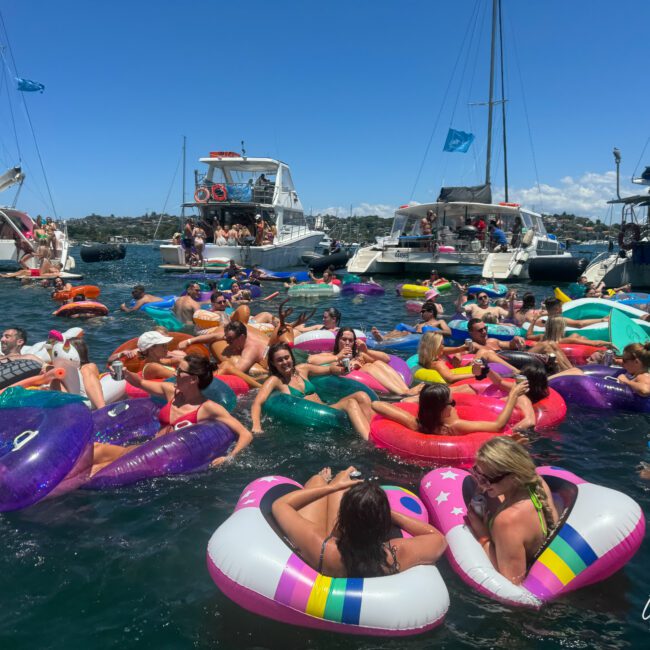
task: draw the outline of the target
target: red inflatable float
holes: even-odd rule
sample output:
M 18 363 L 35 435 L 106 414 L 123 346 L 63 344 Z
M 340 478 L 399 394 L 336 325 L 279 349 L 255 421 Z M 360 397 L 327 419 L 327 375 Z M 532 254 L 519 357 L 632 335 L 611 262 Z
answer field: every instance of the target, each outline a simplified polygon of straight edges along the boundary
M 510 426 L 522 419 L 522 413 L 516 408 L 508 424 L 500 433 L 484 432 L 477 432 L 461 435 L 430 435 L 414 431 L 394 421 L 379 415 L 374 416 L 370 424 L 370 440 L 378 447 L 407 460 L 422 465 L 449 465 L 457 467 L 464 467 L 472 465 L 478 449 L 485 441 L 497 436 L 512 434 Z M 456 394 L 454 398 L 457 412 L 462 419 L 477 421 L 495 420 L 504 407 L 504 402 L 498 399 L 483 396 Z M 394 405 L 417 416 L 419 405 L 415 403 L 402 403 Z
M 558 343 L 559 347 L 564 353 L 572 364 L 577 366 L 586 365 L 590 356 L 596 352 L 606 350 L 606 348 L 601 346 L 595 346 L 576 343 Z M 536 341 L 526 341 L 526 345 L 531 346 L 535 345 Z
M 560 424 L 566 417 L 567 407 L 563 397 L 556 391 L 549 387 L 549 396 L 532 404 L 536 417 L 536 424 L 535 429 L 553 428 Z M 489 379 L 479 380 L 472 378 L 456 382 L 455 386 L 464 385 L 470 385 L 479 395 L 492 398 L 502 398 L 506 396 L 506 393 L 493 384 Z M 459 394 L 454 394 L 454 399 L 458 398 Z

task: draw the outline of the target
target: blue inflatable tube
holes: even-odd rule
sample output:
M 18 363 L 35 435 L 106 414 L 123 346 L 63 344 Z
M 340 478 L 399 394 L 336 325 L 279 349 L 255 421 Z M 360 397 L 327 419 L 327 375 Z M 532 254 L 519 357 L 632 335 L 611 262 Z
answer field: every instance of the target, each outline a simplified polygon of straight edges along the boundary
M 486 294 L 491 297 L 496 298 L 502 297 L 506 295 L 508 288 L 504 285 L 498 284 L 496 291 L 493 285 L 472 285 L 468 287 L 468 293 L 475 294 L 482 292 Z
M 49 495 L 58 494 L 77 488 L 88 477 L 83 472 L 84 467 L 90 469 L 92 446 L 92 420 L 90 410 L 79 400 L 47 403 L 49 395 L 45 392 L 13 388 L 3 394 L 5 404 L 10 390 L 15 398 L 16 407 L 6 406 L 0 409 L 0 413 L 3 423 L 0 433 L 0 512 L 22 509 L 38 502 Z
M 147 303 L 141 306 L 138 310 L 144 311 L 146 307 L 153 306 L 157 309 L 170 309 L 173 307 L 177 297 L 174 295 L 163 296 L 161 300 L 153 303 Z M 133 307 L 136 301 L 132 298 L 128 306 Z
M 489 337 L 505 341 L 509 341 L 516 336 L 520 336 L 525 337 L 525 330 L 514 325 L 502 324 L 487 324 L 487 331 Z M 468 338 L 468 321 L 462 320 L 451 320 L 448 324 L 451 330 L 453 339 L 458 340 L 463 340 Z
M 185 330 L 185 325 L 177 319 L 173 312 L 169 309 L 160 309 L 148 304 L 142 307 L 140 311 L 150 316 L 157 324 L 167 328 L 169 331 L 178 332 Z
M 380 342 L 375 340 L 373 337 L 369 337 L 366 342 L 367 346 L 371 349 L 386 351 L 386 350 L 401 351 L 410 351 L 417 350 L 421 338 L 420 334 L 407 333 L 404 337 L 385 339 Z
M 291 277 L 295 277 L 297 282 L 309 282 L 310 280 L 309 273 L 306 271 L 296 271 L 292 272 L 290 271 L 280 272 L 263 269 L 259 269 L 268 279 L 287 280 Z

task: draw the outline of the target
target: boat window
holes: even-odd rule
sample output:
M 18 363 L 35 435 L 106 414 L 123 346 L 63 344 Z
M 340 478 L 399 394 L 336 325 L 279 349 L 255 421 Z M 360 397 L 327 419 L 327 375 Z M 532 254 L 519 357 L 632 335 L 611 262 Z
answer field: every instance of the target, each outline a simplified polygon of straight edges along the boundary
M 294 210 L 284 209 L 283 214 L 283 226 L 298 226 L 302 227 L 306 226 L 306 221 L 302 212 L 296 211 Z
M 546 230 L 541 217 L 537 216 L 535 218 L 535 227 L 538 233 L 542 235 L 546 235 Z

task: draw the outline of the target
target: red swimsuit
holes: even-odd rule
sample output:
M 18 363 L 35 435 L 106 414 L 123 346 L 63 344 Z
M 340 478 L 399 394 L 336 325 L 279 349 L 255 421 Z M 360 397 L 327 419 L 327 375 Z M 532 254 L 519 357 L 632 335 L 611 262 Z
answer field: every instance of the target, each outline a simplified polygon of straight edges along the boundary
M 194 424 L 198 423 L 198 413 L 201 407 L 200 405 L 195 411 L 181 415 L 176 421 L 172 422 L 170 420 L 172 402 L 170 401 L 161 408 L 158 416 L 161 426 L 169 426 L 176 427 L 179 423 L 190 424 Z

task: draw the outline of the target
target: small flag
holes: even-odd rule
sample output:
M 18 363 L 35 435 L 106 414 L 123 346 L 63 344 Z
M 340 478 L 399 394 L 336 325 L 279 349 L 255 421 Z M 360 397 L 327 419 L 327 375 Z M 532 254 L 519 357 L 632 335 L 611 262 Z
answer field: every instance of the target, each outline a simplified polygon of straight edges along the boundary
M 20 78 L 16 78 L 17 86 L 18 91 L 31 92 L 38 92 L 43 93 L 45 86 L 44 84 L 34 81 Z
M 474 134 L 456 130 L 450 128 L 446 140 L 443 151 L 466 153 L 475 138 Z

